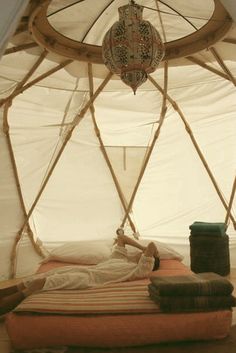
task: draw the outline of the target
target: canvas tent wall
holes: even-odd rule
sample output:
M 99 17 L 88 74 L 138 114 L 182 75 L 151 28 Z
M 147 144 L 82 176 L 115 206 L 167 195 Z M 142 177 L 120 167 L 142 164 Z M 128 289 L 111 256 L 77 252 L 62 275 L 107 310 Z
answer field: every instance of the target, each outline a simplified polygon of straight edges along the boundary
M 17 276 L 31 273 L 37 268 L 40 257 L 34 250 L 39 251 L 41 242 L 53 245 L 68 241 L 114 237 L 115 230 L 122 222 L 125 212 L 109 169 L 102 153 L 100 143 L 94 127 L 93 112 L 89 105 L 91 89 L 88 72 L 92 70 L 94 92 L 101 86 L 109 73 L 103 65 L 93 64 L 89 68 L 86 62 L 72 61 L 50 52 L 46 52 L 40 45 L 20 51 L 14 51 L 19 45 L 32 43 L 32 39 L 26 31 L 13 36 L 0 63 L 1 87 L 1 100 L 10 96 L 34 66 L 39 66 L 23 85 L 23 92 L 1 106 L 0 195 L 0 226 L 1 278 L 8 278 L 11 268 L 11 258 L 16 240 L 26 222 L 27 214 L 34 205 L 29 221 L 32 232 L 22 236 L 17 248 Z M 195 62 L 185 57 L 168 60 L 168 88 L 167 111 L 161 130 L 135 197 L 130 216 L 141 236 L 156 239 L 170 244 L 186 256 L 185 261 L 189 262 L 189 225 L 196 220 L 224 223 L 235 177 L 236 148 L 235 143 L 236 121 L 235 117 L 236 105 L 235 75 L 236 71 L 235 48 L 236 36 L 234 26 L 226 34 L 227 41 L 219 40 L 213 47 L 223 61 L 223 67 L 209 48 L 194 54 Z M 97 127 L 118 181 L 127 206 L 155 133 L 158 129 L 163 98 L 157 87 L 164 87 L 164 64 L 151 76 L 154 82 L 148 81 L 138 89 L 136 96 L 115 75 L 108 81 L 93 103 Z M 200 26 L 212 14 L 214 1 L 210 2 L 208 8 L 202 0 L 196 5 L 192 0 L 184 10 L 187 17 L 196 20 L 195 26 Z M 78 30 L 72 19 L 65 27 L 63 10 L 54 19 L 54 26 L 64 34 L 72 33 L 81 39 L 87 27 Z M 231 210 L 228 232 L 230 238 L 231 264 L 236 266 L 236 237 L 233 225 L 235 217 L 235 198 Z M 94 7 L 86 0 L 80 4 L 79 16 L 87 16 L 86 26 L 108 1 L 103 1 Z M 102 17 L 87 37 L 88 42 L 100 44 L 105 30 Z M 221 196 L 226 204 L 225 208 L 216 190 L 193 143 L 194 138 L 215 180 Z M 174 32 L 166 14 L 167 40 L 183 31 L 183 22 L 177 21 Z M 109 19 L 108 28 L 116 19 L 118 6 L 123 5 L 123 1 L 118 1 L 107 14 Z M 71 2 L 65 1 L 53 1 L 50 9 L 51 13 Z M 156 13 L 150 10 L 149 14 L 154 21 L 158 23 Z M 36 79 L 48 71 L 54 72 L 46 78 Z M 74 9 L 66 14 L 68 20 L 72 16 Z M 62 152 L 54 168 L 52 168 L 60 151 Z M 147 5 L 154 6 L 155 1 L 149 1 Z M 195 63 L 204 63 L 208 69 Z

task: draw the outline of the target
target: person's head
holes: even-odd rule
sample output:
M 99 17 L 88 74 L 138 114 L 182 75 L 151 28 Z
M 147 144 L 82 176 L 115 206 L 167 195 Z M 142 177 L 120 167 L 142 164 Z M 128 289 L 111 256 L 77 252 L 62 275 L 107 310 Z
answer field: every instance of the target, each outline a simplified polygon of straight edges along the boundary
M 123 228 L 119 228 L 116 230 L 116 234 L 119 235 L 124 235 L 124 231 Z
M 159 256 L 154 256 L 154 263 L 152 271 L 155 271 L 159 268 L 160 264 L 160 260 Z

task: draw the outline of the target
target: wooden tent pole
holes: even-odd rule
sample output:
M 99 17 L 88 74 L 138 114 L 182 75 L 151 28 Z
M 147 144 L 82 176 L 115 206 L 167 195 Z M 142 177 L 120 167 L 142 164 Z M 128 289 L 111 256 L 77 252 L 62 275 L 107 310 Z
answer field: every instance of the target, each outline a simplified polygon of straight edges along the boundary
M 236 44 L 236 39 L 232 38 L 224 38 L 223 41 L 224 42 L 232 44 Z
M 236 86 L 236 80 L 228 68 L 223 61 L 218 53 L 214 47 L 212 47 L 209 49 L 210 51 L 213 55 L 217 61 L 218 63 L 229 78 L 229 81 L 230 79 L 235 86 Z
M 91 113 L 95 131 L 97 137 L 99 141 L 101 150 L 105 160 L 107 164 L 114 182 L 115 186 L 119 196 L 120 200 L 125 212 L 127 211 L 127 207 L 122 190 L 121 189 L 117 178 L 109 158 L 101 136 L 101 134 L 96 121 L 95 114 L 95 109 L 93 103 L 90 107 L 90 111 Z M 93 81 L 92 64 L 88 62 L 88 74 L 89 78 L 90 94 L 90 99 L 93 95 Z M 128 218 L 131 228 L 134 233 L 136 232 L 136 229 L 134 224 L 129 214 L 128 213 Z
M 18 193 L 20 202 L 24 215 L 26 215 L 26 211 L 25 206 L 23 200 L 23 198 L 18 176 L 16 164 L 13 151 L 11 142 L 9 134 L 8 115 L 8 111 L 10 107 L 10 103 L 9 102 L 4 105 L 3 122 L 3 131 L 6 137 L 7 144 L 9 152 L 12 165 L 13 169 L 13 172 L 15 180 Z
M 140 174 L 134 189 L 129 203 L 127 209 L 127 210 L 122 222 L 121 227 L 123 227 L 126 221 L 127 217 L 131 210 L 133 203 L 135 197 L 139 186 L 142 179 L 148 163 L 150 159 L 153 150 L 156 142 L 160 134 L 161 128 L 163 124 L 167 109 L 166 103 L 167 99 L 167 93 L 168 73 L 168 63 L 166 60 L 164 63 L 164 91 L 163 96 L 161 113 L 159 122 L 158 127 L 154 135 L 154 137 L 143 164 L 143 166 L 140 172 Z
M 60 143 L 60 139 L 63 135 L 63 129 L 67 124 L 67 126 L 71 124 L 70 123 L 66 123 L 66 120 L 70 107 L 74 94 L 78 86 L 78 80 L 77 78 L 75 87 L 65 107 L 64 113 L 61 124 L 57 124 L 58 127 L 60 127 L 60 130 L 58 134 L 59 138 L 53 152 L 50 160 L 48 164 L 47 168 L 45 172 L 45 177 L 46 177 L 51 166 L 51 164 L 54 159 Z M 43 180 L 42 181 L 43 183 Z
M 188 133 L 197 152 L 209 176 L 221 201 L 224 206 L 226 210 L 228 210 L 228 206 L 224 199 L 224 198 L 220 190 L 212 173 L 201 151 L 191 130 L 190 126 L 187 122 L 182 112 L 175 101 L 168 95 L 167 94 L 167 98 L 173 107 L 177 112 L 183 122 L 185 126 L 185 128 Z M 150 76 L 149 75 L 149 79 L 158 90 L 163 93 L 163 90 L 154 79 Z M 233 223 L 235 224 L 235 220 L 232 214 L 233 213 L 230 213 L 230 217 Z
M 24 50 L 38 46 L 38 44 L 34 42 L 30 42 L 32 43 L 23 44 L 18 46 L 16 46 L 6 49 L 4 53 L 3 52 L 4 57 L 5 55 L 9 55 L 9 54 L 18 52 Z
M 27 89 L 34 85 L 45 78 L 60 70 L 66 66 L 73 62 L 73 60 L 66 60 L 50 70 L 43 74 L 31 81 L 22 88 L 18 93 L 18 94 L 22 93 Z
M 15 262 L 12 262 L 11 275 L 11 277 L 15 275 L 16 269 L 16 252 L 17 246 L 20 240 L 23 233 L 23 229 L 21 233 L 20 231 L 18 235 L 17 235 L 15 243 L 13 244 L 12 257 L 13 258 L 15 258 Z M 29 221 L 26 226 L 28 228 L 27 230 L 27 234 L 31 241 L 35 249 L 36 248 L 40 250 L 40 251 L 39 255 L 43 257 L 45 257 L 45 256 L 42 252 L 41 248 L 40 247 L 35 241 L 33 235 L 33 233 L 29 225 Z M 27 214 L 25 210 L 25 219 L 27 216 Z M 27 79 L 26 76 L 24 80 L 26 83 Z M 68 107 L 65 113 L 66 116 L 67 113 Z M 30 70 L 34 72 L 36 70 L 32 70 L 33 68 Z M 23 81 L 19 84 L 23 85 Z M 28 76 L 30 76 L 30 72 L 29 71 Z M 45 55 L 47 52 L 48 51 L 45 51 Z M 38 63 L 37 68 L 39 64 L 40 63 Z M 64 117 L 65 120 L 65 116 Z
M 14 94 L 20 89 L 23 87 L 23 86 L 33 74 L 37 69 L 42 62 L 46 56 L 48 52 L 45 50 L 44 50 L 38 59 L 29 71 L 22 80 L 23 81 L 18 82 L 18 83 L 11 94 L 7 97 L 1 100 L 0 101 L 0 107 L 7 102 L 9 102 L 14 98 Z
M 48 54 L 47 50 L 44 50 L 41 54 L 38 59 L 29 71 L 25 76 L 22 81 L 18 83 L 18 84 L 13 92 L 14 93 L 16 92 L 24 86 L 24 85 L 34 73 L 43 61 L 47 55 Z
M 11 260 L 12 265 L 11 268 L 11 276 L 15 276 L 16 264 L 15 266 L 16 260 L 16 249 L 25 228 L 27 228 L 27 233 L 33 246 L 36 251 L 40 256 L 45 257 L 41 249 L 36 243 L 33 237 L 33 233 L 30 228 L 25 208 L 23 207 L 24 212 L 25 216 L 25 222 L 24 226 L 19 233 L 16 238 L 13 246 Z M 9 107 L 11 103 L 13 98 L 21 92 L 26 89 L 24 84 L 32 75 L 47 55 L 47 51 L 45 49 L 40 57 L 20 83 L 16 87 L 12 94 L 6 99 L 5 103 Z M 9 127 L 7 121 L 7 114 L 5 114 L 4 123 L 4 130 L 6 134 L 10 153 L 12 162 L 15 166 L 13 168 L 15 175 L 18 192 L 20 189 L 19 179 L 18 177 L 17 170 L 14 158 L 14 154 L 13 152 L 9 134 Z M 44 78 L 45 74 L 37 78 L 37 80 Z M 24 206 L 22 194 L 20 200 Z M 56 71 L 50 70 L 50 73 L 47 74 L 51 74 Z M 26 86 L 29 88 L 29 85 Z M 23 90 L 21 89 L 23 86 Z M 33 80 L 31 83 L 32 84 Z
M 235 177 L 231 193 L 229 204 L 226 215 L 225 220 L 225 224 L 227 227 L 228 223 L 230 214 L 232 207 L 235 194 L 236 190 L 236 175 Z M 236 224 L 234 221 L 233 225 L 235 230 L 236 230 Z
M 85 114 L 90 107 L 93 103 L 97 97 L 101 92 L 109 81 L 113 75 L 110 71 L 102 83 L 95 92 L 94 94 L 85 105 L 83 109 L 81 110 L 80 114 L 77 115 L 77 117 L 75 117 L 74 122 L 75 125 L 78 124 Z
M 158 16 L 160 23 L 160 27 L 161 25 L 162 32 L 164 43 L 168 42 L 167 41 L 165 30 L 165 29 L 162 18 L 161 13 L 159 6 L 158 0 L 155 0 L 157 11 Z
M 72 60 L 67 60 L 63 62 L 45 73 L 39 76 L 25 85 L 14 91 L 10 96 L 6 98 L 1 101 L 0 106 L 7 102 L 7 101 L 11 100 L 35 84 L 47 77 L 60 70 L 72 62 Z M 39 60 L 41 60 L 40 58 Z M 32 76 L 32 73 L 31 74 Z
M 18 173 L 15 159 L 13 150 L 9 133 L 8 115 L 8 111 L 10 106 L 10 102 L 9 102 L 4 105 L 3 119 L 3 131 L 5 135 L 11 162 L 13 170 L 14 177 L 19 198 L 20 203 L 24 216 L 25 220 L 27 216 L 27 214 L 20 185 Z M 10 276 L 13 278 L 16 272 L 16 249 L 21 237 L 21 233 L 20 235 L 19 232 L 15 238 L 11 253 L 10 260 Z M 27 230 L 27 234 L 31 242 L 33 247 L 38 254 L 39 256 L 44 257 L 44 254 L 43 254 L 41 249 L 36 243 L 33 237 L 33 234 L 30 228 L 30 226 L 28 222 L 27 222 L 26 226 Z
M 62 136 L 63 132 L 63 128 L 66 122 L 66 120 L 71 104 L 72 101 L 75 93 L 76 93 L 78 86 L 79 79 L 77 78 L 76 80 L 75 87 L 69 99 L 65 108 L 63 118 L 61 124 L 59 135 L 60 136 Z
M 230 81 L 230 80 L 229 76 L 214 68 L 206 64 L 202 61 L 192 56 L 187 56 L 186 59 L 194 63 L 211 72 L 212 72 L 217 75 L 225 79 Z
M 31 216 L 34 210 L 34 209 L 38 202 L 50 178 L 62 154 L 76 126 L 80 123 L 91 104 L 92 104 L 99 94 L 103 89 L 112 76 L 114 74 L 110 73 L 109 73 L 97 90 L 87 103 L 86 103 L 84 107 L 78 115 L 76 115 L 71 125 L 71 127 L 68 131 L 66 135 L 63 143 L 49 171 L 47 176 L 42 184 L 42 185 L 27 215 L 27 217 L 19 233 L 22 233 L 26 224 Z

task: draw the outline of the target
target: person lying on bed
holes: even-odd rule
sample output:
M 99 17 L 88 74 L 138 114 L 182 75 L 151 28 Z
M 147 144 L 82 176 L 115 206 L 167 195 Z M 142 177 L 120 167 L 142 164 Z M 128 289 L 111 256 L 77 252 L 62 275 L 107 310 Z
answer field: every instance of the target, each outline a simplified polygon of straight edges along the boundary
M 121 282 L 149 277 L 151 272 L 159 268 L 159 257 L 158 250 L 155 244 L 151 242 L 145 247 L 124 234 L 123 229 L 119 228 L 117 231 L 117 237 L 111 255 L 109 259 L 96 265 L 88 266 L 74 265 L 61 267 L 27 278 L 17 285 L 0 290 L 0 315 L 9 311 L 15 307 L 27 296 L 39 291 L 43 291 L 63 289 L 83 289 L 99 287 L 112 283 Z M 133 260 L 127 254 L 126 244 L 135 247 L 141 250 L 139 257 Z

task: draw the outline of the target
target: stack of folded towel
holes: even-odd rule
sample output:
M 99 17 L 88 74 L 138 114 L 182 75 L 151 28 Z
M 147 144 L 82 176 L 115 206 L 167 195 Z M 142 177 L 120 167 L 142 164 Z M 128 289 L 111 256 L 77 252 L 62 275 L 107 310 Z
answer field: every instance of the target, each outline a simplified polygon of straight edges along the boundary
M 226 226 L 224 223 L 214 223 L 200 222 L 196 221 L 191 225 L 189 227 L 191 231 L 191 235 L 194 236 L 225 236 L 227 227 Z
M 231 282 L 217 274 L 213 273 L 202 273 L 200 274 L 196 274 L 181 276 L 153 277 L 150 278 L 151 282 L 148 287 L 150 298 L 160 306 L 161 311 L 168 312 L 197 311 L 209 311 L 230 308 L 236 305 L 236 299 L 232 294 L 234 288 Z
M 191 233 L 189 238 L 190 244 L 191 270 L 196 273 L 205 272 L 214 272 L 219 274 L 223 276 L 229 274 L 230 270 L 229 238 L 226 232 L 227 226 L 223 223 L 215 223 L 199 222 L 195 222 L 189 226 Z

